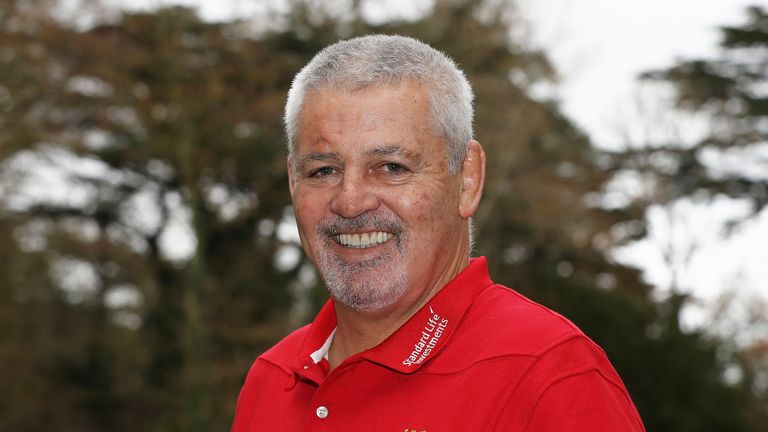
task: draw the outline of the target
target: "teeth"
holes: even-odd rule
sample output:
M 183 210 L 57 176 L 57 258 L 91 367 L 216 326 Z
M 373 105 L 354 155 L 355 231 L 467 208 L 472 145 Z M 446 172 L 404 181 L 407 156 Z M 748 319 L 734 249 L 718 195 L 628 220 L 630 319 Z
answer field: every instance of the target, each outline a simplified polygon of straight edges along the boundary
M 369 232 L 371 233 L 353 234 L 340 234 L 335 236 L 336 241 L 345 247 L 360 248 L 368 248 L 385 242 L 389 240 L 394 236 L 392 233 L 380 232 Z

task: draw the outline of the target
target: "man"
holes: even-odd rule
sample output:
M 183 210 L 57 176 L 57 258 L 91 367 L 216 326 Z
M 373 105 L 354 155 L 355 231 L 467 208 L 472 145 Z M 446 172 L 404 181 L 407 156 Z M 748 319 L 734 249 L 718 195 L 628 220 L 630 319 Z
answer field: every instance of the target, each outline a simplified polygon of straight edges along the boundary
M 255 361 L 239 397 L 233 432 L 271 431 L 641 431 L 645 429 L 623 385 L 601 350 L 564 318 L 489 280 L 485 258 L 470 259 L 470 218 L 478 207 L 484 183 L 485 155 L 481 145 L 472 138 L 472 91 L 462 72 L 445 55 L 411 38 L 375 35 L 343 41 L 324 49 L 295 77 L 285 109 L 289 180 L 302 246 L 332 295 L 312 324 L 297 330 Z

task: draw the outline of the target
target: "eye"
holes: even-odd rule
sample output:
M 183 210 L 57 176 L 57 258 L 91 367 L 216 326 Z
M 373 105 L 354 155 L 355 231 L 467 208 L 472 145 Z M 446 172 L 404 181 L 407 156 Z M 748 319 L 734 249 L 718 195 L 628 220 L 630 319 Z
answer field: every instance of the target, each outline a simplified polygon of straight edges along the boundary
M 337 171 L 333 168 L 328 166 L 324 166 L 313 170 L 309 173 L 308 177 L 323 177 L 331 175 L 335 173 Z
M 401 174 L 407 172 L 407 168 L 402 165 L 398 163 L 390 162 L 389 162 L 382 165 L 382 169 L 386 172 L 390 174 Z

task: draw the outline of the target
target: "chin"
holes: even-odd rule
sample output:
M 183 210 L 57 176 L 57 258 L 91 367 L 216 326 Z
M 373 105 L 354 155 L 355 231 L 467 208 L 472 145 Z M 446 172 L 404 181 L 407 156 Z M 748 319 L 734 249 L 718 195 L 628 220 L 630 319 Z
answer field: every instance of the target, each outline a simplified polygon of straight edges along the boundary
M 353 281 L 347 280 L 340 280 L 332 275 L 323 275 L 329 291 L 336 301 L 354 310 L 364 312 L 371 312 L 384 309 L 396 303 L 405 296 L 408 285 L 404 272 L 398 272 L 388 273 L 386 277 L 380 277 L 381 272 L 376 271 L 378 277 L 371 277 L 361 281 L 360 275 L 356 275 L 358 279 Z

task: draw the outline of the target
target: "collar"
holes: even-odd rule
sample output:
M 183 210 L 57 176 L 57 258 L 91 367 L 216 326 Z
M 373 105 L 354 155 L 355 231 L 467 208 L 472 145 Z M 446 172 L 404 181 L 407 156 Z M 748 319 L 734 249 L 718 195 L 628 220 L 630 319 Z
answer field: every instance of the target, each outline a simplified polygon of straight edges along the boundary
M 388 338 L 378 345 L 354 356 L 346 361 L 359 357 L 400 372 L 410 374 L 418 370 L 435 356 L 446 344 L 453 334 L 477 295 L 484 289 L 494 284 L 488 274 L 486 257 L 471 259 L 469 265 Z M 298 357 L 291 367 L 297 374 L 319 384 L 324 380 L 328 369 L 319 366 L 315 358 L 320 358 L 328 349 L 336 329 L 336 315 L 333 303 L 330 299 L 323 307 L 310 327 Z

